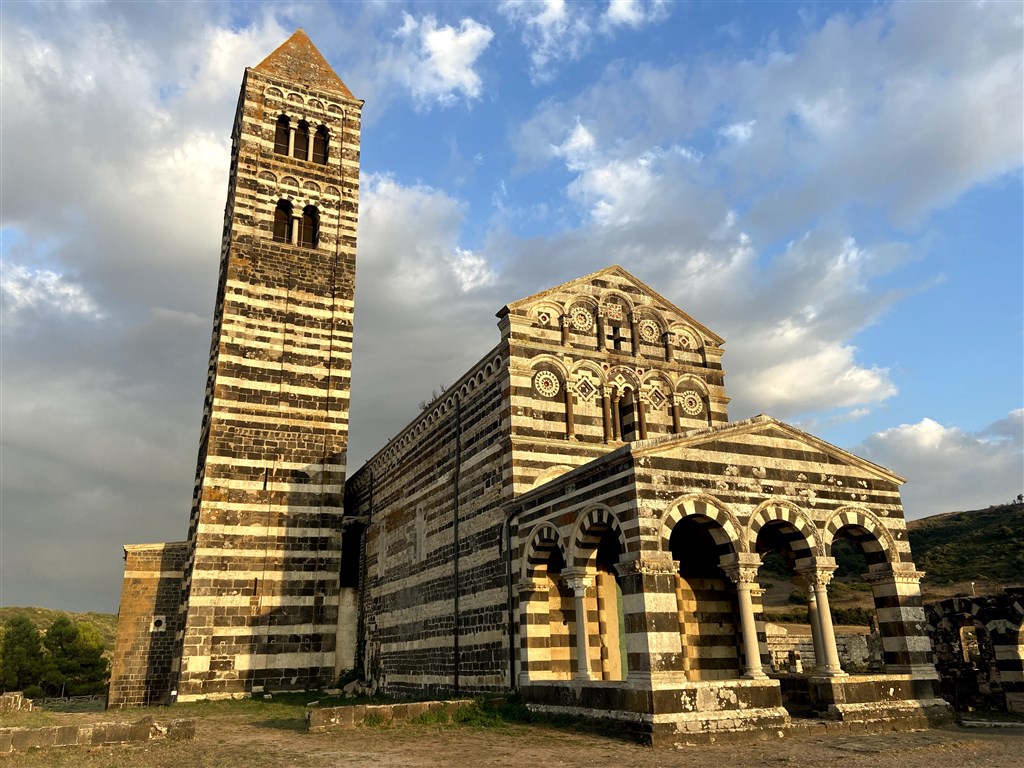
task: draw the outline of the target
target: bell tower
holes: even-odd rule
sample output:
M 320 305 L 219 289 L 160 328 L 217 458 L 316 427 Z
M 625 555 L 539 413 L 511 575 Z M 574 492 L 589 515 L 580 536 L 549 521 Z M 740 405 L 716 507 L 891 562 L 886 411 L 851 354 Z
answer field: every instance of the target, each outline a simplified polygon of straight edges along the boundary
M 259 65 L 245 72 L 233 126 L 230 173 L 206 394 L 179 614 L 176 618 L 178 701 L 328 684 L 353 655 L 344 629 L 353 600 L 340 585 L 342 501 L 346 470 L 359 177 L 361 105 L 300 28 Z

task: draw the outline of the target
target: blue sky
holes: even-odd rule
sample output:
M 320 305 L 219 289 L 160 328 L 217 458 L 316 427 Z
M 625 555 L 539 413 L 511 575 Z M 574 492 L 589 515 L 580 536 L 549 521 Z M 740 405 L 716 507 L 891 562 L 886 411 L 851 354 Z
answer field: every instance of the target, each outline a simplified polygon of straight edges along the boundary
M 436 385 L 451 382 L 498 340 L 493 313 L 508 301 L 618 262 L 725 338 L 731 418 L 767 412 L 906 475 L 904 499 L 908 517 L 987 506 L 1024 492 L 1024 300 L 1022 5 L 1018 3 L 295 3 L 4 4 L 0 9 L 2 348 L 0 603 L 114 611 L 119 596 L 121 544 L 184 538 L 197 446 L 228 164 L 228 135 L 242 75 L 301 25 L 358 98 L 365 99 L 350 467 L 357 467 L 408 421 Z

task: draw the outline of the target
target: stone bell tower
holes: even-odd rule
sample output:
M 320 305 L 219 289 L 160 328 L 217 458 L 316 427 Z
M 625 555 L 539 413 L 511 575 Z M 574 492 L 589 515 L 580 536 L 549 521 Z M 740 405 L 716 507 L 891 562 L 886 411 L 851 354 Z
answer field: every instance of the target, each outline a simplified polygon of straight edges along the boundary
M 245 72 L 233 127 L 230 173 L 207 387 L 179 615 L 167 627 L 177 631 L 176 685 L 178 701 L 330 683 L 339 669 L 351 666 L 355 601 L 340 584 L 342 500 L 346 471 L 359 175 L 361 105 L 300 28 L 261 63 Z

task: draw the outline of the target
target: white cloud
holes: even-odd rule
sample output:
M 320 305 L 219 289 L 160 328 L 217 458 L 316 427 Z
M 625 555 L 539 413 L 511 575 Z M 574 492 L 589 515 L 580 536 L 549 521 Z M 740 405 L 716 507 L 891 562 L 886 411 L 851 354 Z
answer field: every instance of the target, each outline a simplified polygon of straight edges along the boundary
M 945 426 L 927 417 L 914 424 L 905 424 L 874 434 L 853 450 L 876 462 L 890 468 L 909 480 L 903 488 L 904 509 L 909 519 L 938 513 L 983 508 L 993 504 L 1008 502 L 1024 490 L 1024 410 L 1018 409 L 978 433 Z
M 1024 55 L 1019 43 L 1024 23 L 1018 7 L 1005 3 L 894 3 L 857 15 L 836 15 L 783 48 L 773 40 L 743 60 L 709 57 L 699 68 L 680 64 L 659 68 L 641 62 L 630 69 L 620 63 L 608 66 L 599 82 L 565 103 L 545 102 L 522 127 L 519 151 L 526 162 L 538 163 L 537 149 L 559 141 L 567 124 L 577 116 L 601 147 L 633 157 L 654 146 L 689 145 L 711 132 L 728 140 L 708 150 L 706 182 L 742 201 L 748 225 L 778 236 L 794 236 L 823 216 L 843 216 L 853 209 L 866 209 L 908 228 L 930 211 L 947 205 L 973 186 L 1019 170 L 1023 159 L 1020 126 L 1024 121 L 1024 91 L 1019 87 Z
M 646 24 L 662 20 L 667 16 L 668 11 L 667 4 L 661 0 L 650 0 L 646 3 L 642 0 L 611 0 L 602 18 L 602 25 L 607 29 L 622 26 L 638 29 Z
M 562 59 L 575 60 L 581 55 L 593 31 L 587 6 L 582 3 L 567 3 L 563 0 L 545 0 L 539 3 L 528 0 L 504 0 L 498 8 L 510 21 L 523 27 L 523 42 L 530 51 L 531 77 L 535 82 L 544 82 L 553 76 L 553 65 Z
M 5 329 L 10 332 L 22 315 L 30 311 L 53 312 L 63 316 L 77 315 L 90 319 L 98 319 L 103 316 L 98 306 L 81 285 L 54 271 L 42 269 L 30 269 L 24 266 L 0 261 L 0 295 L 3 299 L 0 314 Z
M 406 86 L 420 106 L 427 107 L 435 103 L 444 106 L 454 105 L 460 99 L 471 100 L 480 98 L 482 91 L 482 80 L 475 68 L 478 60 L 495 35 L 490 28 L 469 18 L 461 19 L 458 28 L 447 25 L 439 25 L 434 17 L 428 16 L 418 19 L 405 13 L 402 26 L 394 33 L 400 47 L 391 50 L 388 68 L 393 76 Z
M 724 127 L 719 130 L 719 134 L 725 138 L 738 144 L 743 144 L 748 142 L 752 137 L 756 120 L 750 120 L 750 121 L 734 123 Z

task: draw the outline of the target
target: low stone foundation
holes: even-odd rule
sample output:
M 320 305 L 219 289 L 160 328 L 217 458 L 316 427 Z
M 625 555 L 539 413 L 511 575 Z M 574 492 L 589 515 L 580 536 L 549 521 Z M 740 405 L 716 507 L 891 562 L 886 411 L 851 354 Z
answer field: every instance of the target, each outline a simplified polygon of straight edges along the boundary
M 446 712 L 450 718 L 460 709 L 468 708 L 473 704 L 473 700 L 460 700 L 404 703 L 375 705 L 357 705 L 307 710 L 306 715 L 307 730 L 311 732 L 320 732 L 333 729 L 353 728 L 359 725 L 409 721 L 429 712 Z
M 176 720 L 160 724 L 147 717 L 135 723 L 97 723 L 85 725 L 71 725 L 30 728 L 0 728 L 0 755 L 38 748 L 111 745 L 133 742 L 142 742 L 166 738 L 172 740 L 191 740 L 195 734 L 195 720 Z
M 532 710 L 543 712 L 568 714 L 595 719 L 612 719 L 628 725 L 640 741 L 653 745 L 684 743 L 692 736 L 756 730 L 776 730 L 789 724 L 789 715 L 782 705 L 780 688 L 774 680 L 739 680 L 694 682 L 669 679 L 652 683 L 649 688 L 632 688 L 623 683 L 595 682 L 584 683 L 558 682 L 534 682 L 520 690 Z
M 0 711 L 32 711 L 33 707 L 33 701 L 24 697 L 23 693 L 19 692 L 8 692 L 0 695 Z
M 859 722 L 905 718 L 923 718 L 933 725 L 951 722 L 953 717 L 952 709 L 938 694 L 938 679 L 920 679 L 908 675 L 877 674 L 840 677 L 809 677 L 808 690 L 812 707 L 828 719 Z

